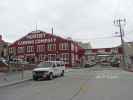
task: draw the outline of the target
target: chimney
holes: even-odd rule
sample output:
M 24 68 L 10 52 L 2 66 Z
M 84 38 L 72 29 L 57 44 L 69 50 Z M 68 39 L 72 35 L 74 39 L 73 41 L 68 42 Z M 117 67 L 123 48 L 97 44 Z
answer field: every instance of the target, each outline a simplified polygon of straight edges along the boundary
M 2 35 L 0 35 L 0 41 L 2 41 Z

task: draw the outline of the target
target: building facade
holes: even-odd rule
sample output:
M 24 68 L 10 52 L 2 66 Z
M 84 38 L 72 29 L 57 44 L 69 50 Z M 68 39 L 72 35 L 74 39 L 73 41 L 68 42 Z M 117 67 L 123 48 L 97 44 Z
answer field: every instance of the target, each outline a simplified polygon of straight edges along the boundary
M 92 49 L 90 42 L 82 43 L 84 42 L 78 42 L 79 45 L 83 48 L 84 48 L 85 52 L 85 54 L 87 50 Z M 85 65 L 88 61 L 88 59 L 87 60 L 85 55 L 82 59 L 83 64 L 82 62 L 81 66 L 84 67 Z M 88 56 L 87 58 L 91 59 L 90 57 L 92 56 Z
M 65 62 L 66 66 L 70 67 L 72 66 L 76 66 L 77 63 L 81 63 L 83 54 L 84 56 L 84 49 L 79 46 L 78 43 L 75 42 L 71 40 L 65 39 L 61 37 L 48 33 L 47 33 L 43 31 L 37 30 L 29 33 L 25 36 L 15 42 L 9 46 L 9 54 L 10 56 L 25 60 L 32 63 L 38 63 L 42 61 L 48 60 L 49 61 L 61 60 Z
M 125 42 L 124 45 L 125 52 L 126 60 L 127 64 L 132 64 L 133 66 L 133 42 Z
M 120 47 L 116 47 L 112 48 L 100 48 L 90 49 L 86 49 L 85 52 L 86 61 L 94 60 L 100 62 L 101 61 L 105 61 L 109 62 L 111 59 L 116 58 L 118 58 L 121 62 L 122 60 L 122 53 L 123 55 L 122 48 Z
M 8 58 L 8 49 L 9 43 L 4 41 L 2 38 L 2 35 L 0 35 L 0 57 L 4 58 Z
M 82 48 L 87 49 L 92 49 L 92 47 L 90 43 L 91 42 L 82 43 L 84 42 L 78 42 L 78 43 Z

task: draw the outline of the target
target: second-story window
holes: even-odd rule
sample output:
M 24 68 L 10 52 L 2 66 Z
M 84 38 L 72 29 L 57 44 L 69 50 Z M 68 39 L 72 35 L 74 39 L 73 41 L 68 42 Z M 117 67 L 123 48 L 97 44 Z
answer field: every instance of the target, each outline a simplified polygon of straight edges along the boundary
M 24 47 L 18 47 L 17 49 L 17 53 L 24 53 Z
M 37 45 L 37 52 L 44 52 L 45 50 L 45 45 Z
M 9 53 L 12 54 L 13 52 L 13 47 L 9 48 Z
M 75 44 L 71 43 L 71 50 L 74 51 L 74 45 Z
M 56 44 L 48 44 L 47 47 L 48 51 L 52 51 L 56 50 Z
M 9 54 L 16 54 L 16 48 L 14 47 L 10 47 L 9 50 Z
M 68 43 L 60 43 L 59 45 L 59 49 L 62 50 L 68 50 L 69 48 L 69 47 Z
M 78 47 L 76 45 L 75 50 L 76 54 L 78 51 Z
M 34 46 L 27 46 L 27 52 L 29 53 L 30 52 L 34 52 Z
M 51 61 L 55 61 L 56 59 L 56 54 L 48 54 L 48 60 Z

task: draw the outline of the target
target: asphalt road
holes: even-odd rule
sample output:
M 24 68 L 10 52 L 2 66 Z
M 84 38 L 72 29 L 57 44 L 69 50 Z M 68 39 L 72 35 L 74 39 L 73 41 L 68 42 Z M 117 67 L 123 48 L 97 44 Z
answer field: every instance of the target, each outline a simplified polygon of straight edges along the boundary
M 64 77 L 57 78 L 53 80 L 49 81 L 31 81 L 16 85 L 9 87 L 1 88 L 0 91 L 0 100 L 133 100 L 133 73 L 129 72 L 122 71 L 121 69 L 94 67 L 96 68 L 86 69 L 75 69 L 66 73 Z

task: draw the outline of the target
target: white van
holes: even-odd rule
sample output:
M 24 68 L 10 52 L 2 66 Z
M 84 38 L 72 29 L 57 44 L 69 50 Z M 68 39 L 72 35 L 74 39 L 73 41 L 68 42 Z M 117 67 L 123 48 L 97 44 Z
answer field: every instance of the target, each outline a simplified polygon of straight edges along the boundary
M 34 69 L 33 70 L 33 80 L 35 80 L 47 78 L 51 80 L 54 78 L 52 77 L 59 76 L 64 76 L 65 68 L 64 62 L 62 61 L 44 61 L 46 62 L 42 62 L 36 66 L 38 67 Z

